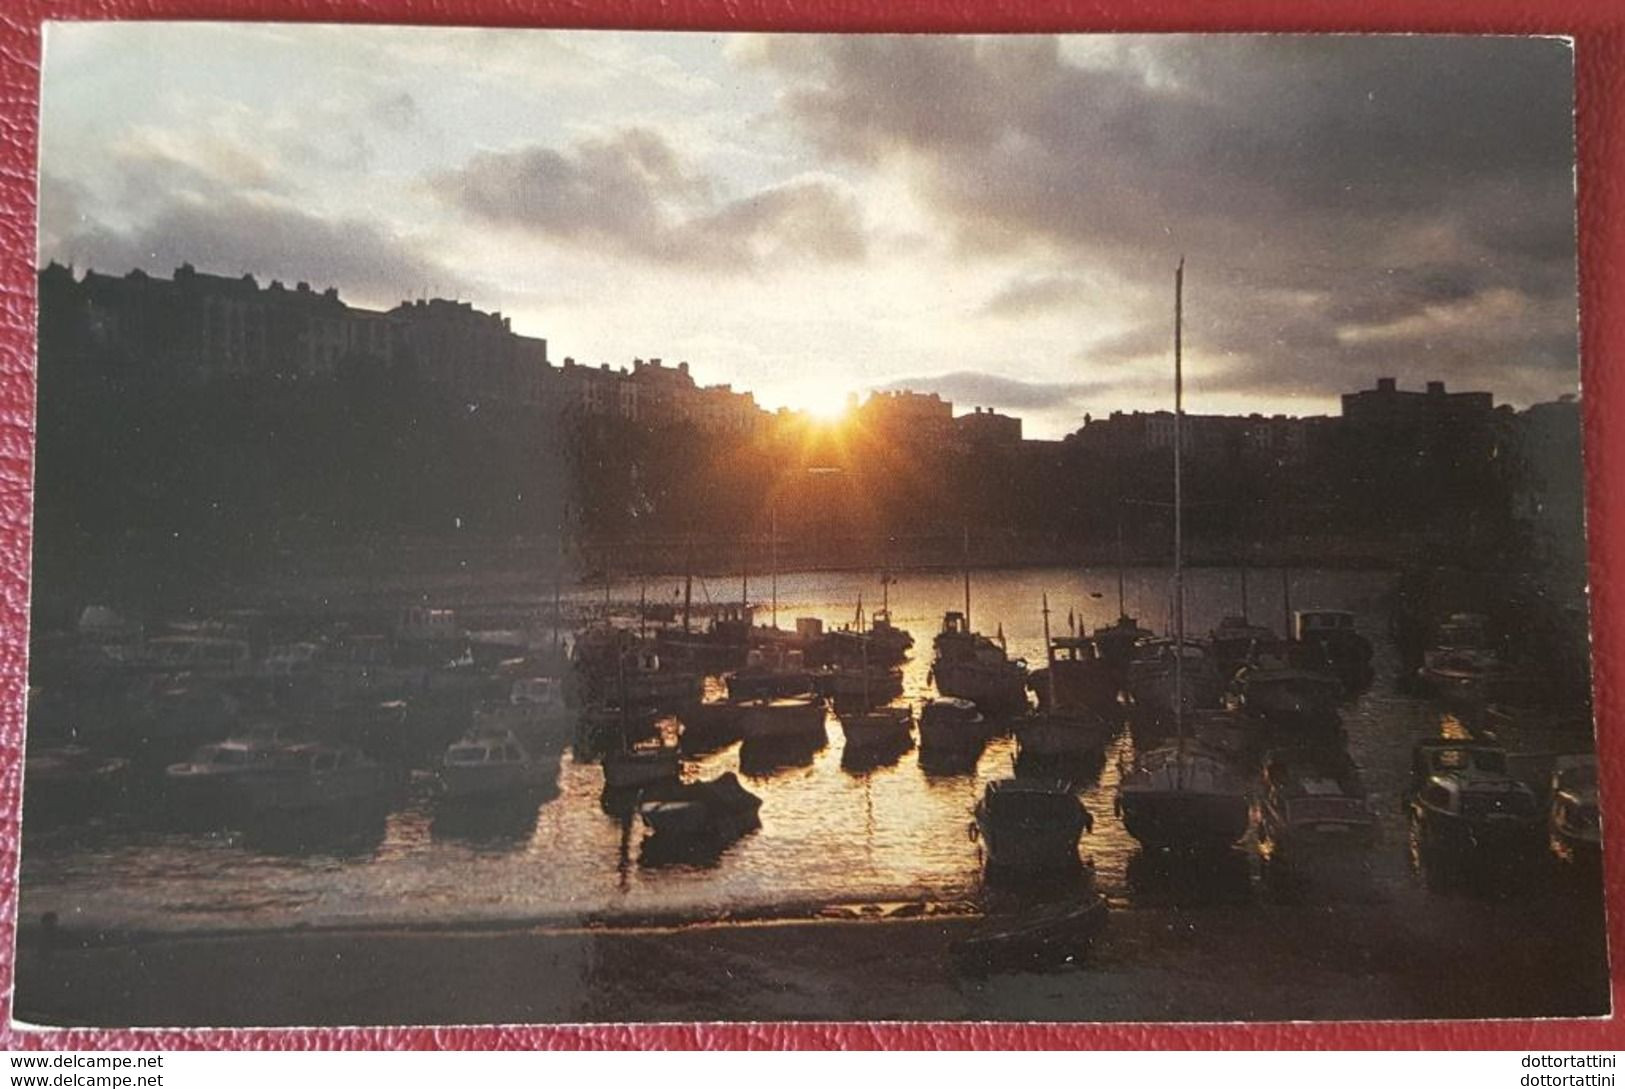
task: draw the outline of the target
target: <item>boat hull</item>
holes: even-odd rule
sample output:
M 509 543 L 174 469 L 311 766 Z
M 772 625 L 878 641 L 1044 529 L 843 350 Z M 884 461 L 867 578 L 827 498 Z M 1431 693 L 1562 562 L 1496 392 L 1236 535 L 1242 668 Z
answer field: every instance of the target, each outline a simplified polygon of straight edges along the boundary
M 1250 805 L 1245 795 L 1225 793 L 1202 793 L 1184 790 L 1133 790 L 1125 788 L 1119 797 L 1122 818 L 1127 831 L 1147 849 L 1218 850 L 1229 848 L 1245 836 L 1250 826 Z
M 815 700 L 775 700 L 746 706 L 738 718 L 738 732 L 745 742 L 762 742 L 791 741 L 823 737 L 825 729 L 825 708 L 822 702 Z

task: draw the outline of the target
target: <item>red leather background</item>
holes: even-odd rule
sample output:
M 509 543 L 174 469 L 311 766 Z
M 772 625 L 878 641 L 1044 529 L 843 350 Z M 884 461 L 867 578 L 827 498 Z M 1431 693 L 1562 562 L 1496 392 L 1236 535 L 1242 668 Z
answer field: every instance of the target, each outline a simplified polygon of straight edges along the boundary
M 1193 11 L 1181 0 L 958 0 L 805 0 L 801 3 L 728 0 L 217 0 L 3 0 L 0 12 L 0 898 L 0 984 L 9 1025 L 19 779 L 25 681 L 34 397 L 35 186 L 40 28 L 43 19 L 238 19 L 623 28 L 829 30 L 1394 31 L 1569 35 L 1575 39 L 1578 84 L 1579 194 L 1583 376 L 1590 500 L 1597 709 L 1606 807 L 1612 815 L 1625 799 L 1625 711 L 1616 664 L 1622 648 L 1620 587 L 1615 583 L 1625 548 L 1625 509 L 1617 498 L 1625 476 L 1621 439 L 1625 392 L 1614 357 L 1625 353 L 1625 14 L 1620 0 L 1225 0 L 1209 0 Z M 905 1024 L 624 1026 L 453 1029 L 14 1033 L 0 1028 L 0 1041 L 11 1047 L 478 1048 L 1044 1048 L 1616 1048 L 1625 1046 L 1625 1030 L 1617 1017 L 1594 1021 L 1094 1026 Z M 1608 838 L 1607 865 L 1615 1007 L 1619 1010 L 1625 967 L 1625 835 Z

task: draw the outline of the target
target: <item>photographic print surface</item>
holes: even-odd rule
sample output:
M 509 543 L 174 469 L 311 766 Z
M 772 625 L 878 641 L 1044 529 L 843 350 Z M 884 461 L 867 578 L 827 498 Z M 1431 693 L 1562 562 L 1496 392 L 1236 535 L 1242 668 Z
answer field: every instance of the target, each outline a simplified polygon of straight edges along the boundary
M 1541 38 L 722 35 L 208 24 L 52 25 L 42 90 L 38 456 L 16 1016 L 38 1024 L 227 1025 L 830 1019 L 1221 1021 L 1588 1016 L 1609 1011 L 1587 635 L 1577 342 L 1571 46 Z

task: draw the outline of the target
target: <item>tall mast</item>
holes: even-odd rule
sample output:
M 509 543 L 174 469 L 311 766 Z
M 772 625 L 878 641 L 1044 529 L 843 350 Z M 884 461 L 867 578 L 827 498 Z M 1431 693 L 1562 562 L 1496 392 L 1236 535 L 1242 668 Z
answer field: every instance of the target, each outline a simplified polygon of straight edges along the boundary
M 1047 602 L 1047 592 L 1042 597 L 1043 632 L 1046 650 L 1047 667 L 1048 709 L 1051 714 L 1057 713 L 1055 682 L 1055 653 L 1050 632 L 1050 612 Z
M 1173 431 L 1174 447 L 1174 528 L 1175 658 L 1175 709 L 1176 729 L 1182 751 L 1185 742 L 1183 709 L 1185 697 L 1183 682 L 1184 636 L 1184 605 L 1182 549 L 1182 425 L 1183 403 L 1182 346 L 1182 293 L 1184 260 L 1182 255 L 1175 276 L 1176 295 L 1174 349 L 1175 379 L 1175 407 Z
M 1240 577 L 1241 614 L 1244 623 L 1248 622 L 1249 616 L 1248 585 L 1248 569 L 1245 553 L 1242 558 Z
M 777 507 L 775 502 L 772 507 L 770 525 L 771 589 L 771 626 L 777 632 L 777 617 L 778 595 L 777 590 L 778 568 L 778 550 Z
M 967 632 L 971 630 L 971 602 L 969 532 L 967 524 L 963 529 L 962 556 L 963 575 L 964 619 L 965 628 Z
M 1117 582 L 1119 602 L 1119 618 L 1127 618 L 1126 607 L 1124 556 L 1122 513 L 1119 508 L 1117 524 Z

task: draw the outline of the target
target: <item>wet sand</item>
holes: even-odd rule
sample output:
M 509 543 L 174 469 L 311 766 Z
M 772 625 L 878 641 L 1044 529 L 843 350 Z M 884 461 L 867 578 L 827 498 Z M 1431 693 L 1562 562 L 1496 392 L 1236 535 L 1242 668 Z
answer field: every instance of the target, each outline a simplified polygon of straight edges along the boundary
M 1327 905 L 1321 927 L 1281 926 L 1288 912 L 1301 922 L 1302 906 L 1259 905 L 1243 913 L 1169 909 L 1113 912 L 1093 951 L 1075 966 L 979 976 L 957 970 L 949 947 L 977 923 L 964 917 L 869 920 L 798 920 L 603 929 L 333 929 L 206 935 L 45 933 L 33 923 L 19 933 L 15 1017 L 24 1023 L 65 1026 L 236 1026 L 826 1020 L 1246 1021 L 1598 1016 L 1609 1010 L 1606 956 L 1601 915 L 1532 918 L 1553 902 L 1469 901 L 1449 928 L 1394 917 L 1379 905 Z

